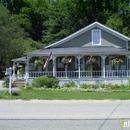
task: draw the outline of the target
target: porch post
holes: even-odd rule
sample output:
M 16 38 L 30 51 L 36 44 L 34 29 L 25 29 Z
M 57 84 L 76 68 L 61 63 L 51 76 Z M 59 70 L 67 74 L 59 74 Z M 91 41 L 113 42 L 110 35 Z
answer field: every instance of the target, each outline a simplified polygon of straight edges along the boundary
M 56 77 L 56 59 L 57 57 L 53 55 L 53 59 L 52 57 L 53 63 L 53 76 Z
M 15 62 L 13 62 L 13 77 L 15 77 Z
M 103 60 L 102 64 L 103 68 L 103 78 L 105 78 L 105 62 L 106 56 L 101 56 Z
M 81 56 L 76 56 L 78 60 L 78 74 L 79 74 L 78 78 L 80 78 L 80 59 L 83 57 Z
M 19 70 L 17 70 L 17 76 L 19 80 Z M 19 63 L 17 61 L 17 66 L 19 66 Z
M 29 58 L 25 63 L 25 75 L 26 85 L 28 83 L 29 73 Z
M 14 83 L 16 77 L 15 76 L 15 62 L 13 60 L 13 72 L 12 79 Z
M 129 66 L 130 68 L 129 64 L 130 56 L 127 56 L 127 78 L 128 76 L 129 78 L 130 74 L 129 70 L 130 72 L 129 68 L 130 70 Z

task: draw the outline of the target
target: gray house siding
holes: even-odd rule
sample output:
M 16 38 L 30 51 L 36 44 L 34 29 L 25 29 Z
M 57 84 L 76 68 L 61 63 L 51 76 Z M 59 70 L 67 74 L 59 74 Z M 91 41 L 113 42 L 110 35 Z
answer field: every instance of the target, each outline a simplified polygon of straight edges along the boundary
M 119 38 L 111 34 L 106 32 L 107 31 L 102 30 L 101 32 L 102 32 L 101 36 L 102 34 L 102 42 L 103 46 L 111 46 L 120 47 L 126 49 L 126 42 Z
M 92 33 L 92 29 L 74 38 L 69 41 L 62 44 L 56 47 L 79 47 L 92 46 L 92 35 L 91 37 Z M 114 35 L 107 32 L 103 30 L 101 30 L 101 45 L 104 46 L 113 46 L 121 48 L 126 48 L 126 42 L 119 38 L 115 36 Z M 101 29 L 99 28 L 92 28 L 95 29 Z
M 81 35 L 77 36 L 76 38 L 72 39 L 69 41 L 62 44 L 56 47 L 81 47 L 87 44 L 91 45 L 91 29 L 90 31 L 86 32 Z

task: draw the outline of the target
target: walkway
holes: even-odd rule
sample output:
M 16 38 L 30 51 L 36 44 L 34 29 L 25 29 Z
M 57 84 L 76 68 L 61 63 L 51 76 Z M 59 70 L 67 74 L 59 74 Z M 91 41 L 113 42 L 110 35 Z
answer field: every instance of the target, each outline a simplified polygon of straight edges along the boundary
M 2 80 L 0 80 L 0 91 L 7 90 L 9 89 L 7 88 L 2 87 L 2 85 L 4 81 Z M 21 88 L 17 87 L 13 87 L 15 88 L 12 88 L 12 90 L 19 90 Z
M 2 85 L 4 81 L 2 80 L 0 80 L 0 91 L 7 90 L 7 88 L 3 88 Z

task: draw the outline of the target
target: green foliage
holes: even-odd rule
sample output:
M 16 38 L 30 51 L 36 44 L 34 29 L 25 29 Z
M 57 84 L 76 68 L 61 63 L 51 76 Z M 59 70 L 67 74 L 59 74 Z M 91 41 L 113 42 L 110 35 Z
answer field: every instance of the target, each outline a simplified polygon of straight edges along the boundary
M 21 43 L 23 40 L 25 36 L 25 35 L 23 31 L 19 26 L 15 20 L 11 18 L 13 17 L 10 15 L 8 10 L 4 7 L 0 5 L 0 20 L 1 18 L 0 25 L 0 46 L 3 46 L 1 47 L 0 48 L 0 56 L 2 57 L 2 61 L 0 62 L 6 62 L 10 61 L 11 58 L 16 57 L 22 55 L 24 51 L 23 51 Z
M 74 81 L 70 81 L 65 83 L 64 84 L 62 87 L 72 88 L 73 87 L 77 87 L 77 86 Z
M 6 78 L 5 76 L 4 81 L 2 85 L 2 87 L 7 88 L 9 88 L 8 82 L 9 83 L 7 76 Z
M 128 84 L 130 87 L 130 77 L 128 80 Z
M 23 49 L 24 47 L 24 52 L 28 52 L 33 51 L 42 47 L 44 45 L 40 42 L 38 42 L 33 40 L 29 38 L 25 40 L 22 42 Z
M 81 83 L 80 88 L 85 89 L 89 89 L 87 90 L 92 89 L 100 89 L 104 90 L 104 89 L 108 91 L 126 91 L 130 90 L 130 85 L 128 84 L 129 85 L 125 84 L 113 84 L 107 83 L 109 84 L 82 84 Z
M 44 87 L 49 88 L 58 87 L 59 82 L 57 78 L 50 76 L 44 75 L 46 76 L 42 76 L 38 78 L 35 78 L 32 83 L 32 87 L 41 88 L 39 87 Z
M 38 68 L 38 66 L 42 66 L 44 63 L 42 59 L 39 59 L 35 61 L 35 64 Z
M 28 100 L 32 99 L 47 100 L 73 100 L 71 99 L 80 100 L 120 100 L 118 99 L 122 100 L 126 100 L 130 99 L 130 95 L 129 92 L 90 92 L 92 93 L 84 92 L 73 92 L 55 90 L 56 91 L 49 90 L 33 89 L 31 90 L 23 89 L 18 92 L 21 93 L 17 96 L 14 96 L 9 94 L 8 91 L 0 91 L 0 99 L 19 99 Z
M 45 45 L 55 42 L 88 25 L 95 21 L 97 21 L 110 27 L 130 37 L 130 8 L 128 0 L 115 0 L 111 1 L 101 0 L 103 1 L 95 0 L 39 0 L 2 0 L 1 2 L 4 6 L 0 5 L 0 20 L 1 18 L 0 25 L 0 46 L 2 46 L 0 49 L 0 55 L 2 58 L 2 62 L 9 62 L 11 58 L 16 58 L 20 56 L 25 52 L 31 51 L 39 48 L 42 46 L 41 41 Z M 7 2 L 7 4 L 4 3 Z

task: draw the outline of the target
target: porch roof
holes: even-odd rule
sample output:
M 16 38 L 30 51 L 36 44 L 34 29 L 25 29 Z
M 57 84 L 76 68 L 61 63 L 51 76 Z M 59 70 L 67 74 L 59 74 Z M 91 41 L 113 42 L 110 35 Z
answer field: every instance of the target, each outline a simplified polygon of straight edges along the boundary
M 130 51 L 122 48 L 118 48 L 111 46 L 92 46 L 90 47 L 74 47 L 58 48 L 50 48 L 46 49 L 44 48 L 30 52 L 26 53 L 26 55 L 33 56 L 39 56 L 46 55 L 44 56 L 49 55 L 52 51 L 52 54 L 57 55 L 78 55 L 76 54 L 80 55 L 78 54 L 83 55 L 93 55 L 108 54 L 106 55 L 111 54 L 119 54 L 117 55 L 128 54 L 126 55 L 130 54 Z
M 19 62 L 24 62 L 28 60 L 26 57 L 21 57 L 19 58 L 13 59 L 10 61 Z

